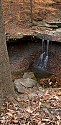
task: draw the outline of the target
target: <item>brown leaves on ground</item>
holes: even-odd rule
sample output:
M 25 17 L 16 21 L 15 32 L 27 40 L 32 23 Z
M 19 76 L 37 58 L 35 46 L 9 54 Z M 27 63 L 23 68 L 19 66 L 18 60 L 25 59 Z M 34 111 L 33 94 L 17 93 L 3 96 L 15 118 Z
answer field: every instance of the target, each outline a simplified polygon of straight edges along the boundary
M 13 124 L 18 125 L 61 125 L 61 89 L 54 89 L 50 88 L 48 89 L 44 89 L 40 87 L 38 88 L 36 87 L 35 89 L 35 87 L 31 89 L 30 88 L 27 94 L 26 95 L 24 94 L 18 95 L 17 101 L 13 102 L 10 101 L 9 103 L 8 99 L 3 106 L 1 111 L 0 124 L 3 125 L 15 125 Z
M 47 88 L 48 87 L 54 87 L 52 88 L 56 87 L 54 88 L 61 87 L 61 81 L 59 81 L 58 77 L 57 77 L 53 75 L 49 78 L 44 78 L 39 80 L 39 84 L 43 87 Z

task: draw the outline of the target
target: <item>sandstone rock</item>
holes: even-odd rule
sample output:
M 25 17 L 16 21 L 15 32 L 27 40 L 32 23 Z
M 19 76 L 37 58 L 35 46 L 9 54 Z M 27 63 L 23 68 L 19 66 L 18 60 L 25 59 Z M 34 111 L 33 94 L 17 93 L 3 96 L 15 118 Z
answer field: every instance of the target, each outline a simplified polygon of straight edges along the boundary
M 45 34 L 40 33 L 42 32 L 35 32 L 34 36 L 36 36 L 36 38 L 41 39 L 48 40 L 52 40 L 52 37 L 49 33 L 49 35 L 45 33 Z
M 23 34 L 20 32 L 18 32 L 18 38 L 23 38 Z
M 25 72 L 23 76 L 24 79 L 29 78 L 34 78 L 35 77 L 33 72 Z
M 41 32 L 36 31 L 34 34 L 35 37 L 36 35 L 36 38 L 41 39 L 42 39 L 42 35 Z
M 15 83 L 14 87 L 17 92 L 23 94 L 25 92 L 22 86 L 20 86 L 20 85 L 17 81 L 16 83 L 14 82 Z
M 56 32 L 61 33 L 61 28 L 57 29 L 56 28 Z
M 57 21 L 59 22 L 47 22 L 48 24 L 53 25 L 58 25 L 56 26 L 61 27 L 61 22 Z
M 18 85 L 20 88 L 20 84 L 21 85 L 27 88 L 33 88 L 31 87 L 36 86 L 37 82 L 37 81 L 29 78 L 25 79 L 21 78 L 22 79 L 18 79 L 13 82 Z M 19 88 L 18 87 L 18 89 L 19 89 Z

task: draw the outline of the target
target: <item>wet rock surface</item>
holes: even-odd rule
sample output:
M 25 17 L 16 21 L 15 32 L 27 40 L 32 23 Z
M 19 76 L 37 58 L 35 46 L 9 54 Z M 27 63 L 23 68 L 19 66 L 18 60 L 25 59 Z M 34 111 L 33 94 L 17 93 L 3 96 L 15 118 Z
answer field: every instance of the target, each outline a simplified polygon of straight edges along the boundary
M 33 72 L 24 72 L 23 78 L 35 78 L 35 76 Z

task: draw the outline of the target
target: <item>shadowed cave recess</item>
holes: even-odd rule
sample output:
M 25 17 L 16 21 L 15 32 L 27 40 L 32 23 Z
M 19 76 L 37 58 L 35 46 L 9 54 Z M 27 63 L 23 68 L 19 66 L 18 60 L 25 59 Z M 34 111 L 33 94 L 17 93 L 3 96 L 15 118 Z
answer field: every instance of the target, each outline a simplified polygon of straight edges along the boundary
M 24 36 L 23 38 L 19 39 L 9 39 L 7 42 L 7 46 L 9 57 L 11 69 L 12 74 L 20 74 L 26 71 L 31 70 L 29 71 L 33 70 L 32 71 L 36 69 L 36 70 L 40 70 L 42 73 L 41 72 L 41 77 L 46 77 L 44 76 L 48 77 L 49 76 L 48 73 L 54 74 L 58 79 L 59 82 L 61 82 L 61 43 L 56 41 L 51 41 L 47 39 L 48 40 L 41 39 L 34 37 L 31 35 L 29 36 Z M 47 76 L 44 72 L 42 72 L 43 70 L 47 72 Z

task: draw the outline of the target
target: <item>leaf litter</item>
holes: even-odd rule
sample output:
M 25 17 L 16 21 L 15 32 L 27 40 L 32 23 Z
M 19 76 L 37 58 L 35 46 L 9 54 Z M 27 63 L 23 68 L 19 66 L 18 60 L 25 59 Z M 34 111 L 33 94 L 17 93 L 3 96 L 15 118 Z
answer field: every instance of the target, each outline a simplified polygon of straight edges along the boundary
M 61 94 L 60 96 L 61 92 L 60 87 L 59 89 L 55 88 L 54 89 L 52 88 L 42 89 L 44 88 L 33 87 L 32 89 L 28 88 L 28 90 L 26 96 L 24 95 L 26 94 L 19 94 L 17 100 L 17 101 L 12 102 L 7 100 L 2 107 L 0 120 L 0 124 L 3 125 L 15 125 L 13 124 L 18 125 L 61 125 Z M 26 100 L 24 97 L 25 96 L 26 97 L 27 96 Z M 41 91 L 42 93 L 40 96 Z M 31 97 L 28 96 L 30 95 Z M 26 92 L 26 89 L 25 90 Z

